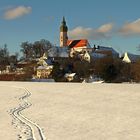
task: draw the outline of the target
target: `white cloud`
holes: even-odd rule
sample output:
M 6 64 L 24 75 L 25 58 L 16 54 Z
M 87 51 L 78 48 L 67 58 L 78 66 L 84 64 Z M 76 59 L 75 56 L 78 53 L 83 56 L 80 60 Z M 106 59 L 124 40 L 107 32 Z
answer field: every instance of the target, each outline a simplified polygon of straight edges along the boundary
M 13 8 L 7 9 L 4 14 L 4 19 L 9 20 L 15 19 L 27 14 L 29 14 L 32 10 L 32 8 L 31 7 L 19 6 L 15 8 Z
M 109 24 L 105 24 L 96 29 L 91 28 L 87 28 L 81 27 L 82 26 L 77 27 L 74 29 L 68 32 L 70 38 L 73 39 L 80 39 L 84 38 L 89 39 L 97 39 L 95 40 L 100 39 L 101 39 L 105 38 L 103 39 L 107 38 L 106 39 L 110 37 L 111 37 L 111 32 L 113 28 L 113 24 L 111 23 L 107 23 Z
M 102 33 L 106 33 L 111 31 L 113 27 L 113 24 L 112 23 L 108 23 L 110 24 L 106 24 L 101 26 L 97 29 L 97 31 Z
M 140 35 L 140 19 L 136 19 L 138 20 L 128 23 L 127 23 L 119 30 L 119 34 L 120 33 L 125 36 L 134 35 Z

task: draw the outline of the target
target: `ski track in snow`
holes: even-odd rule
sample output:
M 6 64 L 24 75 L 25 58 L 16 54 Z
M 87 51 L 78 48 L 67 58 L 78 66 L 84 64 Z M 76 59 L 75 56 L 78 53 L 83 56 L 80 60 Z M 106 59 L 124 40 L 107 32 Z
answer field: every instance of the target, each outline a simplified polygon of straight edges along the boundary
M 12 88 L 20 89 L 24 90 L 24 95 L 22 95 L 19 99 L 22 104 L 19 104 L 19 106 L 10 110 L 10 114 L 13 118 L 12 125 L 14 125 L 17 130 L 17 128 L 19 129 L 18 140 L 46 140 L 46 139 L 42 131 L 42 130 L 37 123 L 34 122 L 29 119 L 22 114 L 22 111 L 30 107 L 32 104 L 27 101 L 27 99 L 30 95 L 31 97 L 31 92 L 29 92 L 26 88 L 13 86 L 8 86 Z

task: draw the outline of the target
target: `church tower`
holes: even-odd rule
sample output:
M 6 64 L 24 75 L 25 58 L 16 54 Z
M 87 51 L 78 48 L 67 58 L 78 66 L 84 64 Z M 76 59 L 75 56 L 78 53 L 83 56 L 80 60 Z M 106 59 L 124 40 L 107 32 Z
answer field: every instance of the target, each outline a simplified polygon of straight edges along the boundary
M 61 22 L 60 31 L 60 47 L 66 47 L 67 45 L 68 36 L 67 35 L 68 28 L 66 24 L 65 18 L 63 16 L 63 21 Z

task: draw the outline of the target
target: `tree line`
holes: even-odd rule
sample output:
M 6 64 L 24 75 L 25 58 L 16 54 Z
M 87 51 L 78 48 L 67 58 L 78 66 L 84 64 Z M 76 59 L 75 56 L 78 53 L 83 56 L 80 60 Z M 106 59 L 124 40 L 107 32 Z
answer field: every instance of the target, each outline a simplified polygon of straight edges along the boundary
M 14 64 L 16 64 L 18 60 L 18 59 L 21 60 L 27 61 L 30 60 L 41 57 L 44 53 L 48 51 L 51 47 L 53 47 L 52 43 L 50 43 L 50 41 L 43 39 L 39 40 L 41 41 L 36 41 L 32 43 L 25 41 L 27 42 L 22 42 L 20 46 L 20 51 L 22 52 L 22 56 L 19 58 L 17 57 L 19 57 L 19 53 L 18 52 L 14 53 L 16 54 L 10 55 L 7 45 L 5 44 L 2 46 L 0 46 L 0 70 L 4 70 L 5 69 L 7 65 Z

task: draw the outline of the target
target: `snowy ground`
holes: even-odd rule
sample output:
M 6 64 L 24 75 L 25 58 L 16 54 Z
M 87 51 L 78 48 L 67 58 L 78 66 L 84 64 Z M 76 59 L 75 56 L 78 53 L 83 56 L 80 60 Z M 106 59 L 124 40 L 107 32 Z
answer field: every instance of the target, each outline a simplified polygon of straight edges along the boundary
M 31 139 L 32 135 L 34 135 L 33 139 L 40 140 L 45 140 L 45 137 L 41 138 L 38 128 L 42 133 L 43 131 L 42 135 L 46 137 L 47 140 L 123 140 L 140 140 L 140 84 L 85 84 L 87 83 L 79 84 L 53 83 L 13 82 L 0 82 L 0 140 L 23 140 Z

